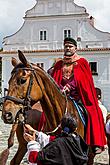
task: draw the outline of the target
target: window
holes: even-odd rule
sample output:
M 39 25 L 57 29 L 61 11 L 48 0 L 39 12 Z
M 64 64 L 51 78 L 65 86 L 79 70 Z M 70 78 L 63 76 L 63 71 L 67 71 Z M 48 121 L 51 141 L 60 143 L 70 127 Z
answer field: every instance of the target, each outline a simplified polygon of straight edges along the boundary
M 81 42 L 81 37 L 77 37 L 77 41 L 80 42 Z
M 47 35 L 46 32 L 47 31 L 40 31 L 40 40 L 46 40 L 47 38 L 47 36 L 45 35 Z
M 37 63 L 37 66 L 43 68 L 44 70 L 44 63 Z
M 64 30 L 64 38 L 69 37 L 71 37 L 71 30 Z
M 93 76 L 94 75 L 98 75 L 97 68 L 97 62 L 89 62 L 90 68 Z

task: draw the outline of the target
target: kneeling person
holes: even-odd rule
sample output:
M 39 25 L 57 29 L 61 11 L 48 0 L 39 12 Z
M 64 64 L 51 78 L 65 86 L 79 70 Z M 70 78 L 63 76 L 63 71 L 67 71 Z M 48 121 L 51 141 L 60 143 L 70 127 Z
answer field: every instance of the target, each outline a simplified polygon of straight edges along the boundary
M 24 137 L 25 139 L 28 143 L 27 147 L 28 149 L 28 160 L 30 164 L 31 165 L 36 165 L 34 164 L 43 165 L 68 165 L 69 162 L 69 165 L 86 165 L 88 160 L 88 147 L 86 143 L 83 140 L 75 131 L 77 128 L 77 124 L 75 119 L 69 114 L 68 114 L 64 116 L 61 121 L 61 126 L 62 130 L 61 134 L 55 137 L 56 136 L 53 136 L 47 135 L 41 132 L 38 132 L 28 125 L 25 125 L 24 131 Z M 29 132 L 30 130 L 34 133 L 31 135 L 25 132 Z M 37 138 L 35 142 L 35 137 L 37 133 Z

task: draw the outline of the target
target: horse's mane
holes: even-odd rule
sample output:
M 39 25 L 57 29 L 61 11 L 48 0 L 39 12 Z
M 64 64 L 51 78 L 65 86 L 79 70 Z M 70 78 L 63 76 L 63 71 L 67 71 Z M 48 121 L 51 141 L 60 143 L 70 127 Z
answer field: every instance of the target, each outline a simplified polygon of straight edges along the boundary
M 45 80 L 47 85 L 48 84 L 50 91 L 52 89 L 53 91 L 54 87 L 56 91 L 57 89 L 58 93 L 59 91 L 61 95 L 65 97 L 62 92 L 55 80 L 42 68 L 34 64 L 32 64 L 33 68 L 35 69 L 37 74 L 40 75 L 41 78 L 42 76 L 42 80 L 45 84 Z
M 59 122 L 60 124 L 61 119 L 64 114 L 66 110 L 66 105 L 67 99 L 66 101 L 66 96 L 63 94 L 62 93 L 60 89 L 53 78 L 44 70 L 39 67 L 35 65 L 32 65 L 32 66 L 35 70 L 35 75 L 37 76 L 35 76 L 38 82 L 39 83 L 43 93 L 44 99 L 42 100 L 46 100 L 43 103 L 44 108 L 46 112 L 47 117 L 49 122 L 48 122 L 51 127 L 52 123 L 54 123 L 53 128 L 58 125 Z

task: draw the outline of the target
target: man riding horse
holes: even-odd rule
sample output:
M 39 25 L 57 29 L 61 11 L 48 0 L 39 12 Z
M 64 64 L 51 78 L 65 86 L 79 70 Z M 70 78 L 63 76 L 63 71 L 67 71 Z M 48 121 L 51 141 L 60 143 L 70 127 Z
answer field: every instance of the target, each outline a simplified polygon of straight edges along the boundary
M 106 138 L 104 127 L 104 122 L 102 113 L 98 105 L 98 101 L 96 95 L 96 93 L 92 76 L 89 65 L 87 61 L 87 60 L 80 56 L 76 53 L 77 47 L 77 42 L 72 38 L 65 38 L 64 41 L 64 58 L 56 63 L 54 66 L 53 70 L 51 71 L 51 75 L 57 83 L 61 89 L 63 91 L 64 91 L 70 96 L 77 102 L 81 101 L 85 108 L 86 108 L 88 115 L 88 119 L 86 131 L 86 137 L 85 139 L 88 145 L 92 146 L 93 151 L 96 155 L 97 154 L 101 153 L 104 149 L 104 145 L 106 144 Z

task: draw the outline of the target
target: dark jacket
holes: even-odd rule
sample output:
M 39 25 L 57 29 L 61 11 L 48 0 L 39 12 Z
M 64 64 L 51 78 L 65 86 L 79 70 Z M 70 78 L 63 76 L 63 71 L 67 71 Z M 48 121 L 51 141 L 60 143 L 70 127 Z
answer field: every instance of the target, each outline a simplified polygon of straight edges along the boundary
M 38 160 L 44 165 L 87 165 L 88 157 L 88 147 L 87 145 L 79 135 L 76 135 L 76 137 L 70 134 L 71 135 L 59 137 L 55 139 L 55 140 L 51 142 L 43 148 L 43 150 L 39 152 L 38 156 Z

